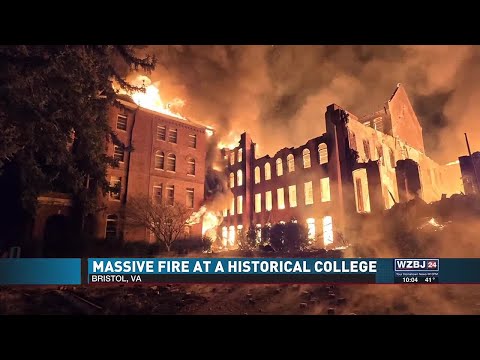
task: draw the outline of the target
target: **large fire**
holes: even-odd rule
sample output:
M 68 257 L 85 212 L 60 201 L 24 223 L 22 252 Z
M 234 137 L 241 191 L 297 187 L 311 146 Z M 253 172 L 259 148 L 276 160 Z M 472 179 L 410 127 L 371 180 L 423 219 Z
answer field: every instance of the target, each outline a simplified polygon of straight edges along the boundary
M 217 228 L 221 223 L 223 221 L 223 217 L 220 213 L 208 210 L 204 204 L 198 211 L 193 213 L 188 220 L 187 223 L 189 225 L 197 224 L 202 220 L 202 235 L 207 236 L 213 241 L 215 241 L 217 237 Z
M 185 104 L 184 100 L 176 98 L 166 104 L 162 99 L 159 90 L 151 81 L 147 76 L 139 76 L 131 83 L 136 86 L 145 86 L 145 93 L 142 92 L 128 93 L 123 90 L 119 92 L 130 95 L 136 104 L 144 108 L 181 119 L 187 119 L 178 112 Z
M 221 224 L 222 220 L 222 217 L 218 214 L 212 211 L 208 211 L 204 214 L 202 224 L 202 235 L 209 237 L 212 241 L 215 241 L 217 237 L 217 227 Z
M 222 139 L 217 145 L 219 149 L 222 149 L 227 148 L 231 150 L 238 146 L 239 145 L 238 141 L 240 137 L 239 133 L 236 133 L 238 132 L 232 130 L 225 136 Z

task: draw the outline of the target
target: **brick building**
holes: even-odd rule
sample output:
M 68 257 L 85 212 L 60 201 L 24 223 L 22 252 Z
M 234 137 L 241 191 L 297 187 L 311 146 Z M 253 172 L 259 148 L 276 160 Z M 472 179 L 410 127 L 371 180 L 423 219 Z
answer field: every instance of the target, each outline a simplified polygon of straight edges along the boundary
M 130 241 L 142 241 L 151 239 L 147 229 L 132 229 L 124 228 L 121 221 L 123 209 L 131 198 L 146 196 L 171 203 L 178 202 L 184 204 L 193 211 L 198 211 L 204 200 L 204 190 L 208 133 L 206 127 L 185 119 L 178 118 L 140 107 L 125 97 L 120 101 L 124 106 L 123 110 L 112 106 L 109 111 L 110 125 L 122 143 L 133 148 L 131 153 L 112 143 L 108 144 L 107 153 L 119 160 L 119 167 L 108 169 L 107 177 L 111 186 L 120 183 L 120 193 L 111 193 L 102 199 L 104 209 L 97 215 L 96 230 L 96 238 L 122 239 Z M 194 224 L 189 230 L 191 236 L 201 236 L 202 224 Z
M 167 115 L 138 106 L 128 97 L 122 95 L 120 101 L 124 108 L 110 107 L 108 115 L 110 125 L 121 142 L 128 147 L 125 149 L 110 142 L 106 144 L 106 153 L 115 157 L 119 162 L 119 168 L 108 168 L 107 177 L 111 186 L 119 184 L 120 192 L 99 196 L 99 212 L 85 221 L 85 230 L 96 238 L 101 239 L 133 241 L 151 241 L 151 233 L 146 229 L 130 229 L 125 227 L 123 223 L 125 205 L 133 198 L 146 196 L 166 201 L 183 203 L 194 211 L 198 211 L 204 200 L 204 191 L 208 134 L 207 128 L 191 121 Z M 72 208 L 71 198 L 68 194 L 50 193 L 40 197 L 32 233 L 33 240 L 32 255 L 43 256 L 49 237 L 65 239 Z M 186 229 L 186 235 L 202 236 L 202 224 L 196 224 Z M 131 147 L 134 151 L 126 151 Z
M 243 133 L 237 146 L 232 149 L 222 149 L 223 156 L 228 163 L 226 171 L 233 197 L 230 207 L 223 212 L 224 220 L 220 227 L 224 244 L 235 246 L 235 237 L 249 226 L 256 226 L 258 237 L 264 225 L 295 219 L 308 227 L 310 238 L 320 247 L 334 247 L 353 230 L 359 214 L 378 212 L 391 207 L 397 202 L 402 202 L 418 196 L 427 202 L 439 200 L 444 192 L 448 195 L 462 191 L 460 176 L 451 176 L 452 169 L 439 165 L 425 154 L 422 129 L 404 88 L 399 84 L 391 97 L 378 112 L 360 118 L 334 104 L 328 106 L 325 115 L 326 133 L 311 139 L 301 146 L 281 149 L 272 156 L 256 157 L 255 144 L 247 133 Z

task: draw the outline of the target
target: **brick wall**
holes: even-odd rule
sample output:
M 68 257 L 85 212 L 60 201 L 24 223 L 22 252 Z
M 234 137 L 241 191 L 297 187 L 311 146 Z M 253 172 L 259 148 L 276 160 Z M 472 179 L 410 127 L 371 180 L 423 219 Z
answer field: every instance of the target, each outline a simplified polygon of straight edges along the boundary
M 110 214 L 117 214 L 121 217 L 123 210 L 131 199 L 136 197 L 153 196 L 154 186 L 163 184 L 163 196 L 165 200 L 167 186 L 174 186 L 174 200 L 186 205 L 186 188 L 194 188 L 194 207 L 193 211 L 197 211 L 203 203 L 206 166 L 207 138 L 205 128 L 192 123 L 186 120 L 178 119 L 142 108 L 137 110 L 135 106 L 130 106 L 125 110 L 111 108 L 109 114 L 111 127 L 124 144 L 129 145 L 131 133 L 132 152 L 125 151 L 123 163 L 117 168 L 108 169 L 108 180 L 112 176 L 121 177 L 121 187 L 120 200 L 112 200 L 108 195 L 102 198 L 105 209 L 99 213 L 97 237 L 105 237 L 106 216 Z M 149 240 L 150 236 L 146 229 L 124 229 L 123 238 L 128 241 Z M 155 156 L 156 152 L 162 152 L 164 156 L 164 169 L 155 169 Z M 119 114 L 127 116 L 127 125 L 125 130 L 117 129 L 117 119 Z M 169 153 L 175 155 L 175 171 L 166 170 Z M 157 126 L 165 126 L 166 130 L 165 141 L 157 138 Z M 187 174 L 189 158 L 195 160 L 195 175 Z M 191 236 L 201 236 L 201 224 L 192 226 Z M 169 141 L 169 130 L 177 129 L 177 142 L 173 143 Z M 189 146 L 189 135 L 196 135 L 196 148 Z M 114 147 L 113 143 L 108 143 L 106 149 L 109 155 L 113 155 Z

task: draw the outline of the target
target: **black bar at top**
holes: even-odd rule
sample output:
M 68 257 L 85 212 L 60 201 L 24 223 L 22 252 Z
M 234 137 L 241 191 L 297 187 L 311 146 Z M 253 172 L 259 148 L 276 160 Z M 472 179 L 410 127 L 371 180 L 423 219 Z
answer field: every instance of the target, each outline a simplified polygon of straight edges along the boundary
M 128 283 L 218 283 L 262 283 L 266 284 L 297 283 L 359 283 L 372 284 L 376 283 L 376 278 L 375 274 L 283 274 L 195 274 L 140 274 L 141 282 L 132 281 L 130 274 L 126 275 L 101 275 L 109 278 L 104 279 L 100 278 L 96 281 L 92 281 L 92 274 L 89 278 L 91 283 L 123 283 L 120 279 L 128 280 Z

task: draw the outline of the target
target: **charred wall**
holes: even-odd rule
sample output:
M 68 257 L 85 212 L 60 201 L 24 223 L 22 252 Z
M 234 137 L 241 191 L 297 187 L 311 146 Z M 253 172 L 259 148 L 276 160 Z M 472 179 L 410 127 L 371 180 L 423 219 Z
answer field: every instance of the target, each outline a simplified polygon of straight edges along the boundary
M 427 202 L 439 200 L 443 194 L 451 195 L 462 191 L 458 181 L 450 180 L 453 167 L 448 168 L 440 166 L 424 153 L 422 131 L 414 112 L 403 88 L 399 87 L 384 109 L 361 119 L 334 104 L 330 105 L 325 113 L 326 133 L 298 147 L 281 149 L 272 156 L 265 156 L 257 159 L 253 157 L 251 163 L 237 161 L 238 151 L 248 152 L 245 142 L 247 135 L 243 133 L 239 146 L 224 153 L 229 163 L 226 170 L 227 177 L 233 176 L 231 189 L 235 199 L 244 195 L 243 214 L 238 215 L 236 199 L 232 208 L 224 211 L 225 219 L 223 227 L 234 227 L 237 232 L 239 226 L 262 225 L 295 219 L 304 224 L 310 219 L 314 219 L 318 230 L 324 216 L 332 216 L 336 233 L 355 234 L 355 219 L 360 219 L 359 215 L 379 212 L 392 207 L 395 203 L 407 201 L 416 194 Z M 328 200 L 322 197 L 321 179 L 328 179 L 329 189 Z M 240 169 L 251 178 L 239 186 L 237 173 Z M 311 199 L 307 201 L 306 183 L 312 183 Z M 320 145 L 325 146 L 326 161 L 321 160 Z M 305 150 L 309 153 L 310 165 L 304 166 Z
M 227 163 L 226 173 L 233 196 L 232 203 L 224 211 L 224 220 L 221 226 L 224 234 L 232 228 L 237 232 L 250 226 L 263 226 L 280 222 L 297 221 L 305 226 L 313 219 L 316 227 L 316 235 L 321 241 L 322 233 L 322 225 L 324 217 L 333 215 L 331 183 L 329 176 L 329 163 L 331 155 L 328 147 L 330 142 L 327 135 L 317 137 L 298 147 L 281 149 L 272 156 L 267 155 L 259 158 L 255 158 L 255 144 L 251 142 L 249 135 L 243 132 L 238 146 L 232 149 L 222 149 Z M 243 196 L 242 214 L 239 214 L 238 200 L 239 196 Z M 242 171 L 243 177 L 239 186 L 238 170 Z M 239 151 L 243 154 L 240 162 Z
M 474 152 L 471 157 L 467 155 L 459 157 L 459 161 L 461 170 L 462 179 L 466 195 L 479 193 L 480 183 L 479 185 L 480 177 L 480 152 Z
M 396 169 L 399 160 L 411 159 L 417 163 L 419 167 L 419 175 L 423 190 L 421 194 L 422 199 L 427 202 L 437 201 L 441 198 L 442 194 L 451 195 L 455 193 L 459 193 L 463 190 L 458 180 L 452 179 L 452 169 L 455 165 L 447 167 L 441 166 L 431 159 L 423 152 L 411 146 L 400 138 L 391 136 L 361 123 L 351 116 L 348 125 L 350 140 L 350 147 L 357 150 L 359 155 L 358 162 L 363 163 L 370 161 L 378 161 L 382 182 L 382 186 L 381 191 L 385 200 L 386 208 L 390 208 L 394 203 L 392 196 L 396 202 L 400 201 L 398 191 Z

